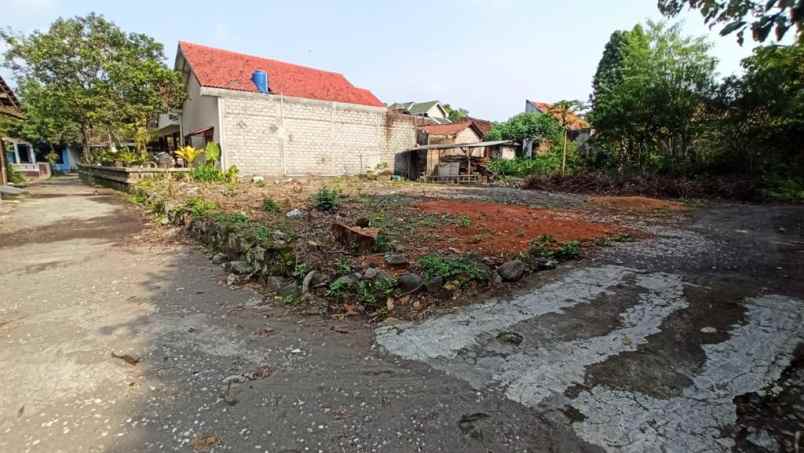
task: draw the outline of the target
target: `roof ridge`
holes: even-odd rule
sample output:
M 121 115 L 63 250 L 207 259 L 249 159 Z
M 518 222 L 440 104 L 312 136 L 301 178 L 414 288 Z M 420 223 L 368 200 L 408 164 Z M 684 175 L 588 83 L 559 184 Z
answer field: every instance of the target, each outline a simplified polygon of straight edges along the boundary
M 183 44 L 204 48 L 220 52 L 224 52 L 230 54 L 270 61 L 290 66 L 336 75 L 343 77 L 348 83 L 354 87 L 348 79 L 342 73 L 333 71 L 325 70 L 309 66 L 291 63 L 273 58 L 268 58 L 256 55 L 224 49 L 182 40 L 179 40 L 179 47 Z

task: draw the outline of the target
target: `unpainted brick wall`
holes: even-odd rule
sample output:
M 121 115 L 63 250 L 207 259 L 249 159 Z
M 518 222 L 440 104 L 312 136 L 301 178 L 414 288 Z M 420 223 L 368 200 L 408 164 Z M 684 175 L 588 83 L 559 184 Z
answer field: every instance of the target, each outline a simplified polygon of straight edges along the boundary
M 267 176 L 290 175 L 314 175 L 329 176 L 358 174 L 385 165 L 393 172 L 395 153 L 416 146 L 416 130 L 413 118 L 376 108 L 302 99 L 292 99 L 246 93 L 234 93 L 223 97 L 221 116 L 226 166 L 236 165 L 242 175 L 263 175 Z

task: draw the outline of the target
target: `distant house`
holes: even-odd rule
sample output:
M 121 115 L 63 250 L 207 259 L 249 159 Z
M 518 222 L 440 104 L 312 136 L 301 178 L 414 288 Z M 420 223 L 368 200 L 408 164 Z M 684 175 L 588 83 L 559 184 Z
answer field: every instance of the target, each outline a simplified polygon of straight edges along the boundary
M 12 168 L 25 175 L 37 177 L 42 174 L 49 175 L 50 168 L 46 163 L 41 165 L 37 163 L 34 147 L 27 141 L 11 137 L 0 137 L 0 173 L 0 185 L 7 183 L 7 176 L 5 172 L 5 163 L 8 162 Z M 0 119 L 7 119 L 22 120 L 24 116 L 19 102 L 14 93 L 0 76 Z
M 418 127 L 417 145 L 450 144 L 476 143 L 481 142 L 484 134 L 480 128 L 472 121 L 468 120 L 446 124 L 436 124 Z
M 388 106 L 389 110 L 395 111 L 409 115 L 430 119 L 437 124 L 446 124 L 450 123 L 449 114 L 445 108 L 438 100 L 423 102 L 411 102 L 395 103 Z
M 222 151 L 223 168 L 237 166 L 243 175 L 333 175 L 356 174 L 378 167 L 393 167 L 396 152 L 415 146 L 416 135 L 415 122 L 410 117 L 392 112 L 369 90 L 354 86 L 341 74 L 181 41 L 178 46 L 175 68 L 184 74 L 188 95 L 178 119 L 172 121 L 169 115 L 163 115 L 161 127 L 174 137 L 178 132 L 185 142 L 200 147 L 211 141 L 219 143 Z
M 585 119 L 580 116 L 570 112 L 566 115 L 567 127 L 569 131 L 569 135 L 570 140 L 576 140 L 584 136 L 588 137 L 591 131 L 590 125 Z M 528 100 L 525 100 L 525 113 L 534 113 L 548 114 L 560 121 L 562 121 L 561 115 L 553 110 L 553 104 Z

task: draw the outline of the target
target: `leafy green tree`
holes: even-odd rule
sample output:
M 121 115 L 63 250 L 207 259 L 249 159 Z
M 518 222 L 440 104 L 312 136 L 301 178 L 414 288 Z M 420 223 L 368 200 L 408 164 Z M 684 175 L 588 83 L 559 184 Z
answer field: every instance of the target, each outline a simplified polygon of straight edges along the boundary
M 698 9 L 703 17 L 705 22 L 711 26 L 723 25 L 720 34 L 724 36 L 736 32 L 737 40 L 741 45 L 744 41 L 744 34 L 746 30 L 750 29 L 754 40 L 763 43 L 773 30 L 776 40 L 781 40 L 790 29 L 794 26 L 799 40 L 802 38 L 801 32 L 804 27 L 804 0 L 658 0 L 658 7 L 663 14 L 670 17 L 677 15 L 687 6 L 693 9 Z
M 539 138 L 549 140 L 554 143 L 559 143 L 562 133 L 562 128 L 559 122 L 552 116 L 536 112 L 530 113 L 521 113 L 504 122 L 496 123 L 487 135 L 485 139 L 490 141 L 501 140 L 506 140 L 521 141 L 532 138 Z
M 620 84 L 622 80 L 622 72 L 623 60 L 629 34 L 628 31 L 617 30 L 613 32 L 604 49 L 603 55 L 599 63 L 595 74 L 593 78 L 593 92 L 595 94 L 603 92 L 610 87 L 614 87 Z M 641 31 L 641 26 L 637 25 L 635 29 Z M 593 94 L 591 101 L 594 103 L 595 98 Z
M 454 108 L 449 104 L 444 104 L 443 107 L 447 111 L 448 115 L 448 119 L 453 122 L 457 122 L 462 120 L 466 118 L 469 113 L 467 109 L 461 108 Z
M 716 60 L 708 54 L 709 44 L 701 38 L 689 38 L 681 36 L 678 26 L 668 27 L 663 24 L 649 23 L 647 31 L 638 26 L 623 35 L 625 39 L 620 51 L 621 56 L 618 67 L 610 67 L 601 73 L 618 75 L 601 81 L 593 95 L 593 108 L 588 117 L 597 132 L 598 142 L 604 144 L 617 166 L 622 170 L 628 167 L 674 171 L 675 164 L 688 164 L 696 161 L 694 142 L 705 122 L 700 110 L 715 89 L 714 72 Z
M 6 43 L 5 65 L 14 71 L 20 85 L 29 88 L 23 94 L 23 104 L 33 106 L 41 115 L 35 118 L 42 130 L 65 132 L 75 127 L 79 129 L 83 148 L 87 152 L 90 134 L 94 131 L 118 137 L 123 129 L 159 111 L 168 111 L 181 105 L 184 95 L 181 77 L 164 64 L 163 46 L 147 35 L 125 32 L 102 16 L 93 13 L 87 16 L 56 20 L 46 32 L 36 31 L 27 36 L 1 31 L 0 36 Z M 53 111 L 39 110 L 39 105 L 57 105 Z
M 19 86 L 19 94 L 25 109 L 25 118 L 16 125 L 15 134 L 32 142 L 42 141 L 48 143 L 51 148 L 51 152 L 55 152 L 55 145 L 62 144 L 73 144 L 81 142 L 81 134 L 80 125 L 72 120 L 62 102 L 63 98 L 55 96 L 48 96 L 44 89 L 43 85 L 32 79 L 27 79 Z
M 743 60 L 742 65 L 746 73 L 742 78 L 730 77 L 722 83 L 710 107 L 715 127 L 713 141 L 721 153 L 716 160 L 718 166 L 760 177 L 804 174 L 804 90 L 804 43 L 789 46 L 774 45 L 756 48 L 751 56 Z

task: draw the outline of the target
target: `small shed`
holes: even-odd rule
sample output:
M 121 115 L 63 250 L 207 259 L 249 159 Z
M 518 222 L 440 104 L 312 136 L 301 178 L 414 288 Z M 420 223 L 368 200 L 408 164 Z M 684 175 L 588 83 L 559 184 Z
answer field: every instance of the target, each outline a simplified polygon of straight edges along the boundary
M 397 174 L 412 180 L 463 183 L 472 183 L 485 182 L 494 175 L 488 168 L 494 150 L 501 150 L 514 147 L 513 141 L 490 141 L 484 142 L 422 145 L 402 152 L 397 155 L 396 162 Z

